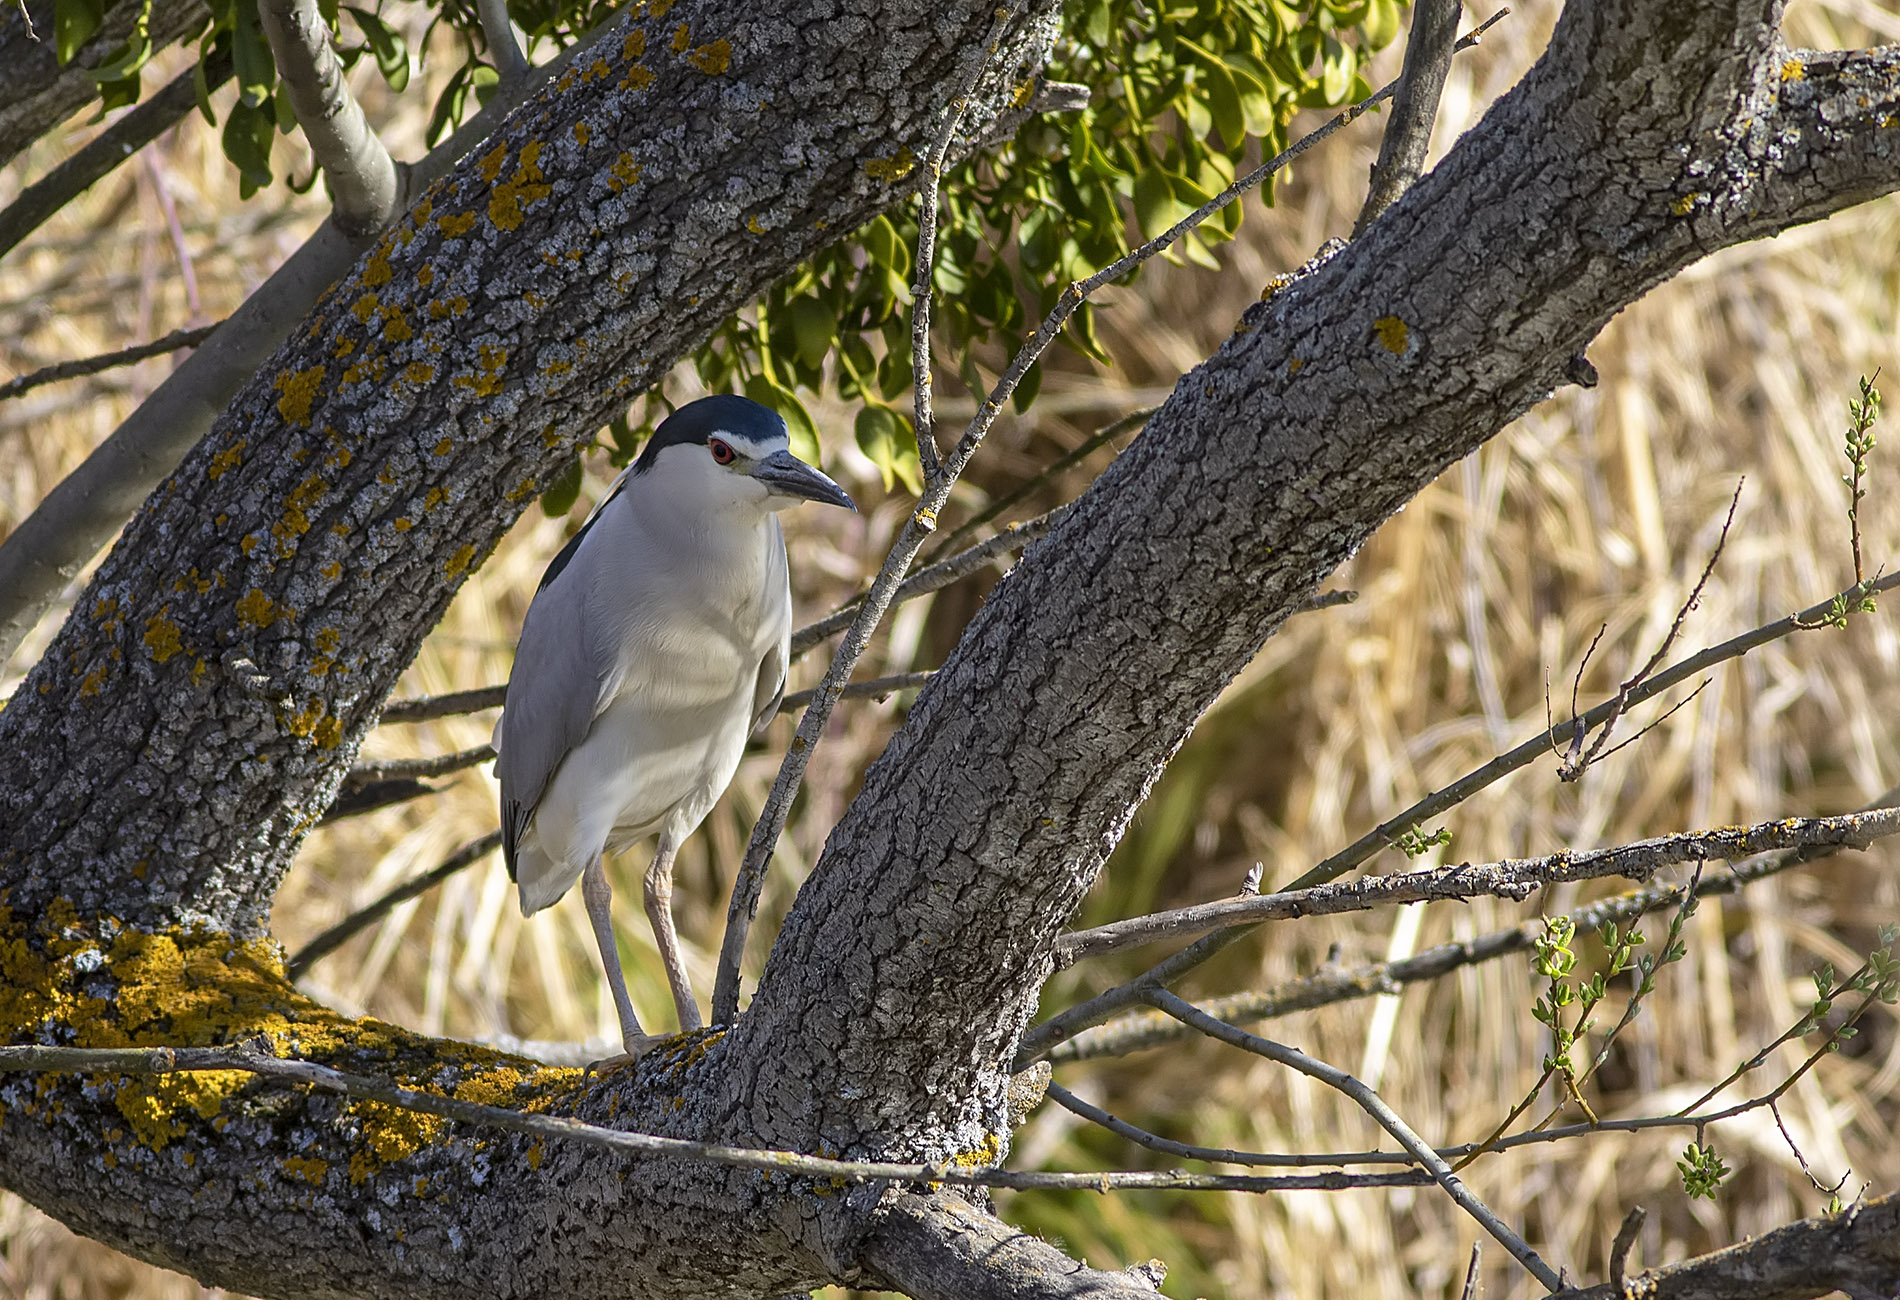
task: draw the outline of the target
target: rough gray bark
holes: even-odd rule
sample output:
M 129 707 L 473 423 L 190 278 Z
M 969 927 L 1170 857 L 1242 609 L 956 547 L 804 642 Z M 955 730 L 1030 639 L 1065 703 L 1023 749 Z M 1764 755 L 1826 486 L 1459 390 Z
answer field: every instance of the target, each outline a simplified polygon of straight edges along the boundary
M 71 64 L 61 67 L 56 60 L 53 0 L 29 0 L 24 15 L 15 2 L 0 6 L 0 67 L 7 71 L 0 79 L 0 166 L 4 166 L 29 145 L 98 98 L 98 88 L 86 70 L 101 66 L 121 48 L 141 9 L 141 0 L 121 0 L 107 8 L 101 29 L 83 46 Z M 204 0 L 153 0 L 149 31 L 155 48 L 164 49 L 210 16 Z
M 1537 69 L 1355 245 L 1247 314 L 1233 340 L 1183 380 L 1146 431 L 994 594 L 877 765 L 800 895 L 748 1013 L 595 1083 L 331 1014 L 295 997 L 257 937 L 283 864 L 330 795 L 389 686 L 466 572 L 607 409 L 763 284 L 763 272 L 867 215 L 925 140 L 989 11 L 887 5 L 874 25 L 848 12 L 760 18 L 741 5 L 680 6 L 525 106 L 332 294 L 134 522 L 51 651 L 0 718 L 1 1019 L 17 1038 L 209 1042 L 266 1033 L 278 1047 L 355 1069 L 672 1135 L 867 1157 L 993 1161 L 1008 1134 L 1005 1069 L 1067 919 L 1157 773 L 1219 690 L 1329 571 L 1431 478 L 1542 397 L 1614 312 L 1698 257 L 1900 187 L 1900 51 L 1824 56 L 1780 47 L 1771 3 L 1662 7 L 1626 1 L 1570 7 Z M 214 1282 L 282 1296 L 760 1295 L 856 1277 L 883 1253 L 879 1188 L 841 1188 L 434 1127 L 397 1114 L 232 1078 L 201 1090 L 62 1078 L 1 1083 L 0 1170 L 8 1184 L 86 1231 Z

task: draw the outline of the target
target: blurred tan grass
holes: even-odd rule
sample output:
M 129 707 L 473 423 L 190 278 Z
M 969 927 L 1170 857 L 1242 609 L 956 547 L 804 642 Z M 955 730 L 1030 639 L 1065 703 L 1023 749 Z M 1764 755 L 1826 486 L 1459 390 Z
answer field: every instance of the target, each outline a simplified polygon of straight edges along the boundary
M 1814 601 L 1850 581 L 1839 441 L 1854 377 L 1882 366 L 1900 389 L 1900 203 L 1889 200 L 1701 264 L 1622 315 L 1591 350 L 1602 385 L 1560 393 L 1424 492 L 1335 577 L 1359 602 L 1294 620 L 1212 710 L 1140 814 L 1084 912 L 1087 921 L 1231 893 L 1253 860 L 1282 882 L 1422 794 L 1544 726 L 1546 678 L 1561 707 L 1590 638 L 1608 627 L 1584 681 L 1585 699 L 1602 697 L 1656 645 L 1705 562 L 1738 477 L 1748 478 L 1724 559 L 1679 643 L 1687 652 Z M 1572 788 L 1556 783 L 1549 762 L 1501 783 L 1448 817 L 1450 861 L 1538 853 L 1699 826 L 1853 807 L 1895 782 L 1900 638 L 1886 610 L 1841 632 L 1804 634 L 1717 672 L 1700 697 Z M 1002 1196 L 1005 1211 L 1111 1267 L 1158 1255 L 1174 1268 L 1169 1294 L 1303 1297 L 1456 1293 L 1476 1227 L 1431 1189 L 1279 1196 Z M 1892 847 L 1766 881 L 1740 900 L 1710 901 L 1591 1096 L 1602 1114 L 1635 1116 L 1682 1103 L 1801 1015 L 1819 961 L 1850 970 L 1880 924 L 1900 920 Z M 314 971 L 310 984 L 339 1005 L 442 1033 L 571 1040 L 613 1032 L 585 919 L 575 899 L 524 923 L 493 857 L 397 913 Z M 965 499 L 1004 490 L 1109 418 L 1148 401 L 1219 343 L 1266 280 L 1351 226 L 1377 124 L 1309 163 L 1222 253 L 1226 271 L 1160 270 L 1099 314 L 1118 364 L 1104 379 L 1053 366 L 1042 407 L 998 432 Z M 1735 1175 L 1715 1202 L 1688 1202 L 1674 1173 L 1685 1134 L 1615 1135 L 1490 1158 L 1467 1171 L 1475 1189 L 1572 1276 L 1602 1277 L 1609 1240 L 1630 1204 L 1651 1209 L 1635 1263 L 1680 1258 L 1822 1207 L 1772 1122 L 1712 1130 Z M 1372 1078 L 1415 1129 L 1442 1142 L 1480 1137 L 1535 1078 L 1548 1043 L 1528 1014 L 1536 979 L 1522 957 L 1467 969 L 1393 1001 L 1344 1005 L 1265 1029 Z M 15 370 L 113 347 L 188 322 L 152 187 L 129 169 L 68 215 L 41 251 L 0 264 L 0 359 Z M 1306 1151 L 1370 1148 L 1379 1135 L 1352 1105 L 1315 1084 L 1206 1042 L 1062 1069 L 1059 1080 L 1138 1124 L 1200 1144 Z M 494 825 L 493 782 L 479 769 L 455 776 L 433 797 L 316 832 L 279 895 L 274 924 L 290 947 Z M 1889 1188 L 1900 1174 L 1895 1128 L 1900 1036 L 1885 1009 L 1792 1093 L 1782 1115 L 1818 1175 Z M 562 521 L 531 512 L 460 596 L 405 678 L 403 693 L 432 693 L 501 681 L 528 593 L 579 512 Z M 1527 909 L 1482 900 L 1471 905 L 1275 926 L 1194 980 L 1201 993 L 1267 987 L 1326 962 L 1372 960 L 1516 923 Z M 205 313 L 224 311 L 322 210 L 308 199 L 277 224 L 235 207 L 210 132 L 194 125 L 163 145 Z M 19 517 L 165 370 L 160 361 L 125 376 L 49 390 L 28 410 L 0 408 L 0 525 Z M 82 1242 L 10 1198 L 0 1199 L 0 1279 L 22 1297 L 174 1296 L 191 1285 Z M 867 508 L 863 520 L 793 517 L 798 614 L 824 613 L 873 567 L 902 512 L 841 433 L 825 449 Z M 727 882 L 790 729 L 783 721 L 681 859 L 678 911 L 701 990 L 709 986 Z M 777 917 L 902 709 L 897 701 L 846 707 L 822 749 L 768 889 L 764 916 Z M 1520 74 L 1547 34 L 1553 6 L 1523 8 L 1453 72 L 1439 134 L 1450 140 Z M 1171 1165 L 1046 1105 L 1016 1137 L 1016 1160 L 1066 1168 Z M 863 675 L 937 663 L 980 594 L 979 583 L 903 609 Z M 491 714 L 378 731 L 368 753 L 390 757 L 440 753 L 485 741 Z M 1873 565 L 1900 552 L 1890 416 L 1863 519 Z M 1848 45 L 1891 14 L 1847 0 L 1796 9 L 1796 41 Z M 629 902 L 620 927 L 641 1014 L 671 1023 L 651 936 Z M 1141 957 L 1068 972 L 1046 994 L 1051 1008 L 1136 970 Z M 1531 1294 L 1496 1248 L 1487 1251 L 1487 1296 Z M 610 480 L 604 457 L 590 457 L 582 509 Z M 847 429 L 850 411 L 821 403 L 824 428 Z M 617 864 L 626 900 L 644 859 Z M 754 977 L 771 936 L 765 919 L 748 965 Z M 1571 887 L 1538 902 L 1555 912 L 1581 895 Z

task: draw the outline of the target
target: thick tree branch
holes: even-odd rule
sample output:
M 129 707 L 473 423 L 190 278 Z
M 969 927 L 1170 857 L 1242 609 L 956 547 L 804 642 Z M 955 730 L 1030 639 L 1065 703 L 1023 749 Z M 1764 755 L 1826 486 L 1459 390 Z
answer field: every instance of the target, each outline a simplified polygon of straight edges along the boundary
M 196 68 L 177 75 L 166 87 L 127 112 L 78 151 L 24 191 L 0 213 L 0 257 L 5 255 L 61 208 L 184 117 L 196 105 Z M 205 64 L 203 71 L 208 89 L 219 89 L 233 74 L 229 54 L 219 53 Z
M 1851 1205 L 1839 1213 L 1795 1222 L 1714 1253 L 1638 1274 L 1621 1281 L 1559 1292 L 1556 1300 L 1619 1300 L 1627 1296 L 1641 1296 L 1648 1300 L 1805 1300 L 1839 1291 L 1854 1300 L 1887 1300 L 1900 1290 L 1900 1196 L 1890 1194 Z
M 123 0 L 106 7 L 100 28 L 81 48 L 74 59 L 62 65 L 57 59 L 53 0 L 28 0 L 24 13 L 18 4 L 0 5 L 0 67 L 7 71 L 0 79 L 0 166 L 4 166 L 24 149 L 98 98 L 98 85 L 89 73 L 117 55 L 144 11 L 144 0 Z M 202 24 L 209 14 L 203 0 L 152 0 L 147 29 L 154 50 L 165 48 Z
M 259 16 L 303 134 L 327 180 L 333 201 L 332 221 L 353 241 L 381 230 L 397 213 L 403 187 L 397 168 L 346 85 L 344 70 L 332 47 L 330 30 L 315 0 L 259 0 Z
M 1104 1272 L 1086 1267 L 1041 1240 L 1008 1225 L 954 1195 L 905 1193 L 884 1206 L 862 1246 L 860 1256 L 869 1283 L 921 1300 L 1155 1300 L 1161 1279 L 1155 1271 Z

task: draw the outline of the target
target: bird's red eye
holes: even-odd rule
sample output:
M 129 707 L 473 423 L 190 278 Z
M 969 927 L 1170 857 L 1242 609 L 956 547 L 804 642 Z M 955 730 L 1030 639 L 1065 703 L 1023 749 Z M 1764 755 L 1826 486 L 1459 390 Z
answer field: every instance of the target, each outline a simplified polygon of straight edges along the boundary
M 721 465 L 731 464 L 735 458 L 735 453 L 728 443 L 716 438 L 709 441 L 709 449 L 714 460 Z

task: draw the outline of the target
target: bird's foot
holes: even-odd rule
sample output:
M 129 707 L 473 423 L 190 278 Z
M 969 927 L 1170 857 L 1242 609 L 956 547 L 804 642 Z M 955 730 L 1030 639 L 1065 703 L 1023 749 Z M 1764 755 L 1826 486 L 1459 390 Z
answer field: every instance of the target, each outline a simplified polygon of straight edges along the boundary
M 656 1047 L 678 1035 L 653 1035 L 637 1034 L 627 1036 L 622 1040 L 625 1051 L 621 1054 L 591 1062 L 586 1067 L 585 1073 L 603 1077 L 635 1066 L 641 1058 Z

